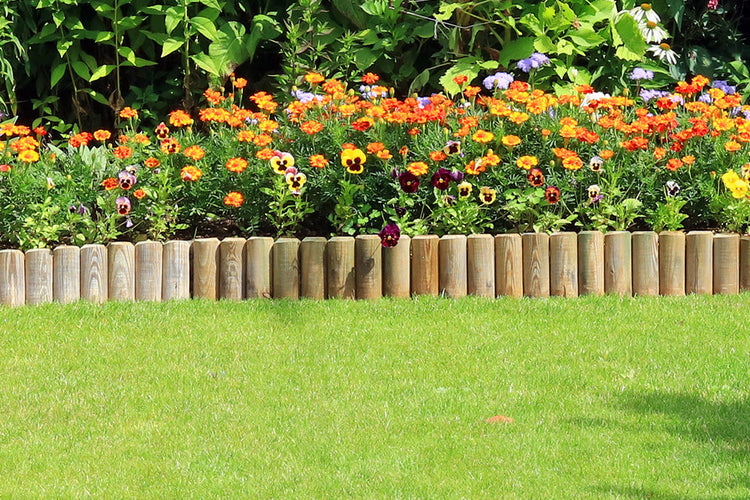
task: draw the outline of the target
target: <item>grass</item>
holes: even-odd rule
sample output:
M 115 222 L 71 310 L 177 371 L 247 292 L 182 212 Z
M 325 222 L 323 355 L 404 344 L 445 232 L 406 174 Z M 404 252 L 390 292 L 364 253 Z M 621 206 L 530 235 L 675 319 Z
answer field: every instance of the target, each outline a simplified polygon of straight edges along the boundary
M 620 299 L 616 297 L 536 300 L 427 299 L 362 302 L 330 301 L 278 301 L 73 304 L 0 309 L 0 409 L 0 497 L 268 498 L 413 497 L 730 499 L 750 497 L 750 344 L 748 318 L 750 295 L 736 296 Z M 512 417 L 514 424 L 487 424 L 485 420 L 497 414 Z

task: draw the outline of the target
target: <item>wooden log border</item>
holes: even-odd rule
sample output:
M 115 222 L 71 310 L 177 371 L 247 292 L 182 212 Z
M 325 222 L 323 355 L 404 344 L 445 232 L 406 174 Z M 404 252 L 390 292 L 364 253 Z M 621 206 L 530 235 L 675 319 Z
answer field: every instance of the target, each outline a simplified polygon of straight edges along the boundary
M 611 232 L 584 231 L 580 233 L 480 235 L 404 236 L 395 248 L 382 248 L 376 236 L 295 239 L 259 237 L 137 243 L 115 242 L 106 245 L 64 246 L 53 249 L 0 250 L 0 306 L 19 306 L 58 302 L 124 300 L 168 301 L 194 298 L 236 300 L 279 298 L 321 300 L 328 298 L 367 299 L 429 295 L 495 297 L 574 297 L 587 294 L 647 295 L 734 294 L 750 289 L 750 237 L 705 231 L 677 232 Z

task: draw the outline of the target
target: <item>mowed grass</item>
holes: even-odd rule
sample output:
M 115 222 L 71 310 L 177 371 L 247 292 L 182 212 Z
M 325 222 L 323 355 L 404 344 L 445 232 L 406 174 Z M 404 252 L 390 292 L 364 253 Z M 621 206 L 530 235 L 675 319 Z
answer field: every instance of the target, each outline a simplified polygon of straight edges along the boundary
M 426 299 L 373 301 L 278 301 L 73 304 L 0 309 L 0 497 L 199 498 L 413 498 L 626 498 L 719 499 L 750 498 L 750 295 L 743 296 L 621 299 L 616 297 L 536 300 Z M 514 423 L 485 423 L 496 414 L 513 418 Z

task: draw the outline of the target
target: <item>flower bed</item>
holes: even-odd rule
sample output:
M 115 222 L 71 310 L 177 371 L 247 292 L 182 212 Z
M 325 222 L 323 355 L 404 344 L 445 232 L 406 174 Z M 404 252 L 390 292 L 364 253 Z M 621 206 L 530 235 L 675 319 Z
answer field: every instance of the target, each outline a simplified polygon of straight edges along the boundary
M 750 237 L 701 231 L 685 232 L 613 232 L 586 231 L 551 234 L 539 233 L 489 235 L 404 236 L 396 247 L 383 247 L 378 236 L 284 238 L 255 237 L 159 242 L 116 242 L 105 245 L 60 246 L 55 249 L 0 250 L 0 305 L 36 304 L 54 301 L 66 303 L 82 299 L 101 303 L 107 300 L 144 300 L 155 301 L 192 298 L 240 300 L 248 298 L 332 298 L 369 299 L 415 295 L 545 297 L 611 293 L 625 296 L 636 295 L 734 294 L 750 288 Z
M 647 89 L 650 73 L 637 67 L 632 73 L 633 91 L 612 97 L 585 86 L 561 86 L 552 95 L 504 72 L 486 77 L 481 88 L 458 76 L 444 94 L 398 99 L 370 73 L 353 88 L 311 72 L 300 87 L 277 98 L 261 91 L 243 100 L 244 79 L 232 79 L 228 91 L 206 90 L 206 106 L 193 114 L 177 109 L 150 134 L 138 127 L 141 112 L 128 107 L 119 112 L 121 130 L 77 133 L 61 144 L 49 140 L 45 130 L 7 123 L 2 126 L 4 162 L 0 166 L 0 232 L 5 245 L 25 249 L 66 244 L 106 243 L 117 240 L 165 239 L 206 234 L 283 236 L 380 234 L 384 245 L 397 245 L 399 235 L 585 230 L 712 228 L 744 232 L 750 219 L 748 198 L 750 111 L 731 85 L 699 76 L 677 84 L 673 92 Z

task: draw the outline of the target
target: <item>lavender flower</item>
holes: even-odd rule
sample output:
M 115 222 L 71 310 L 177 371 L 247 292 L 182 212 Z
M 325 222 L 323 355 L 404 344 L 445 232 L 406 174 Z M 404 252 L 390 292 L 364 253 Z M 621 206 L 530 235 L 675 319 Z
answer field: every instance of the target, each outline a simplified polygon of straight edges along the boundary
M 628 77 L 632 80 L 651 80 L 655 77 L 653 71 L 647 70 L 639 67 L 635 67 Z
M 728 85 L 727 81 L 719 80 L 715 80 L 713 83 L 713 88 L 716 88 L 724 92 L 725 94 L 730 95 L 736 93 L 736 86 L 732 86 Z
M 508 89 L 510 84 L 514 81 L 514 77 L 510 74 L 505 72 L 499 72 L 495 74 L 487 77 L 483 80 L 483 84 L 485 88 L 489 90 L 496 89 Z
M 654 99 L 658 99 L 669 95 L 669 92 L 650 89 L 642 89 L 640 93 L 640 97 L 646 102 Z

